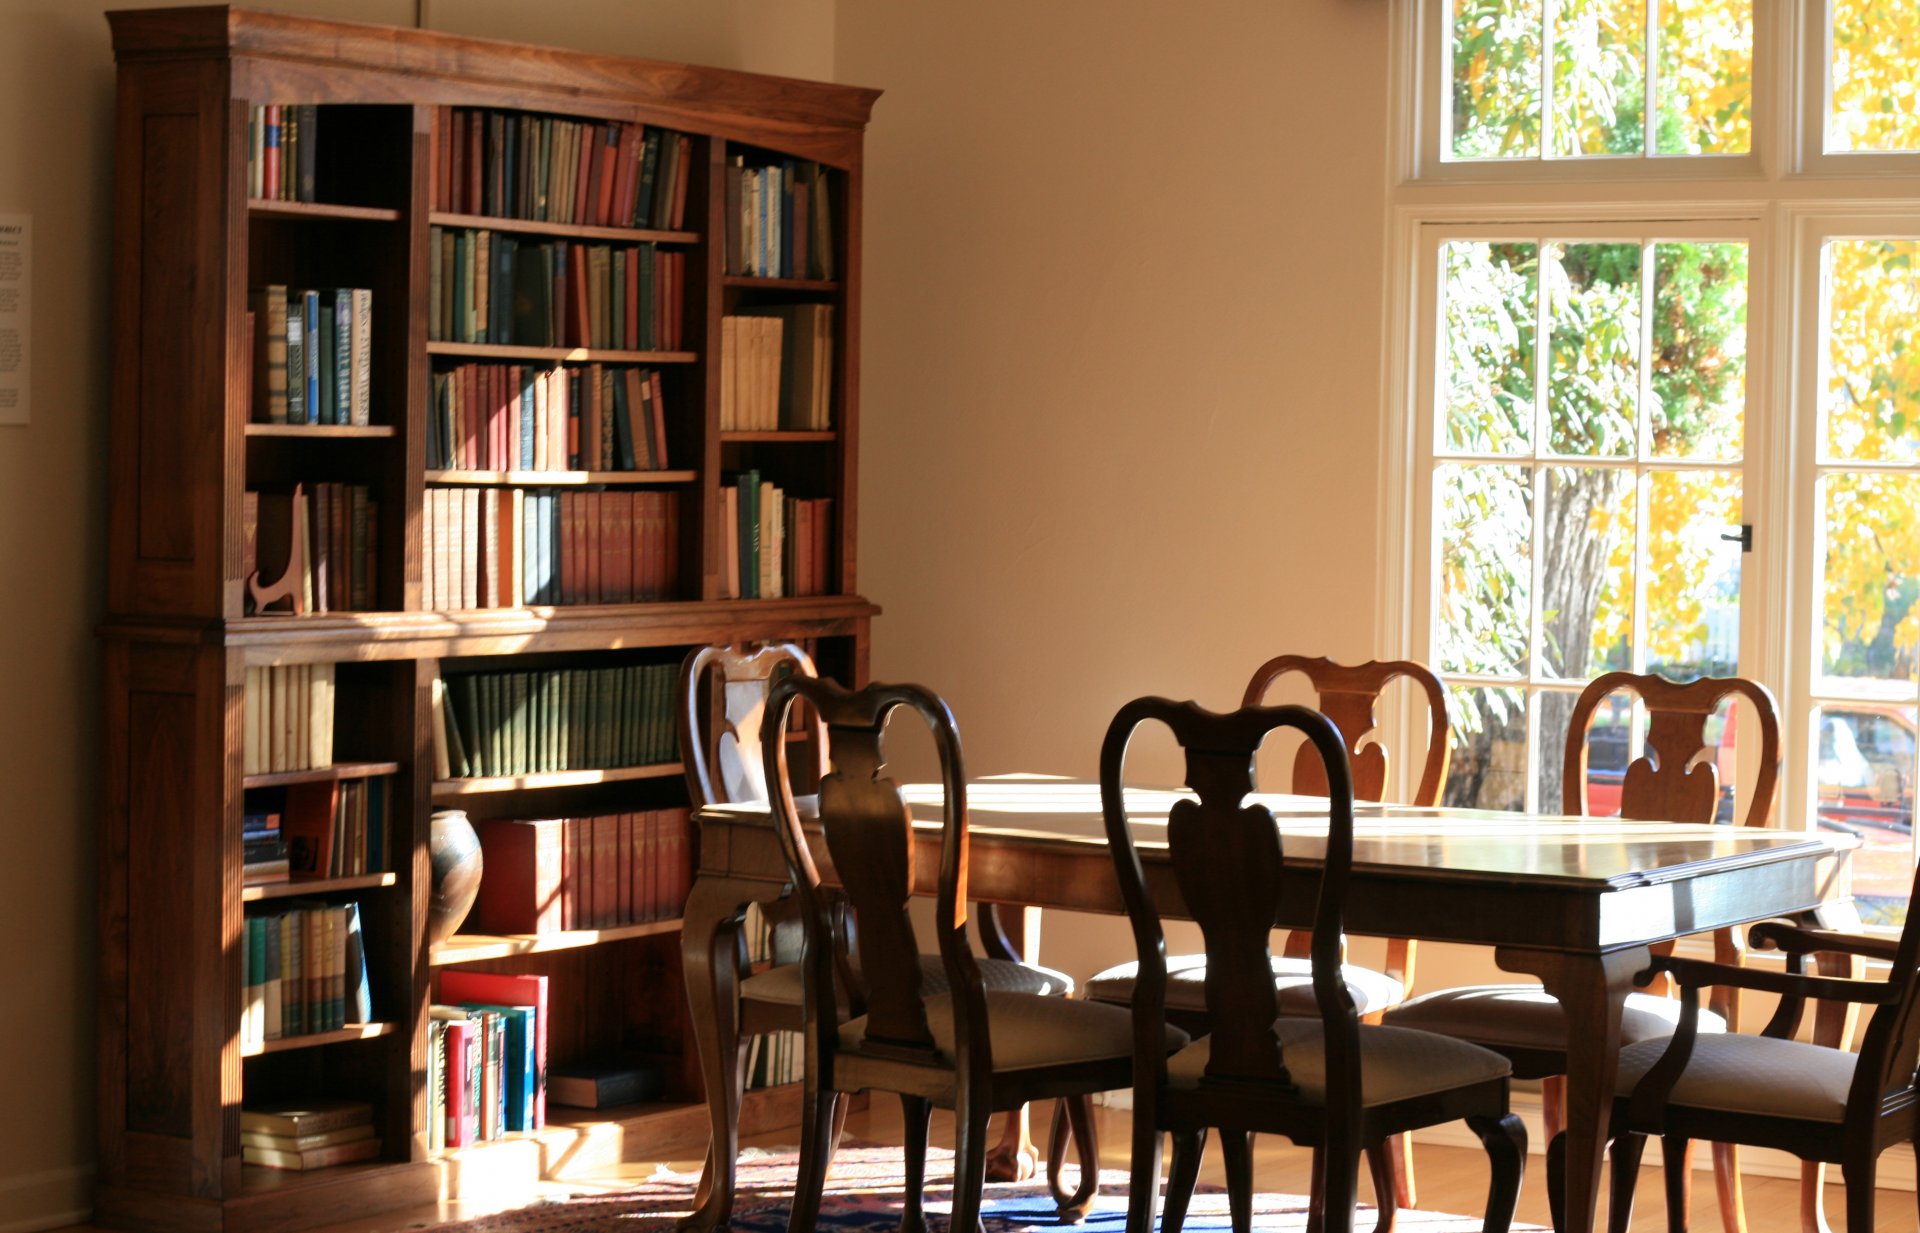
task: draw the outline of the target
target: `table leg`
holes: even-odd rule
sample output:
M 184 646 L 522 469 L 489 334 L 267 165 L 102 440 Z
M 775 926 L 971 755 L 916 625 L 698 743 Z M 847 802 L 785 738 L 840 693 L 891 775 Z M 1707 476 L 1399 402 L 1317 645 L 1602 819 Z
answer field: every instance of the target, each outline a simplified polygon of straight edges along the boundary
M 710 1120 L 710 1138 L 706 1166 L 694 1212 L 680 1227 L 700 1233 L 726 1229 L 730 1221 L 738 1146 L 740 1048 L 737 993 L 738 919 L 744 903 L 756 895 L 729 879 L 696 879 L 683 912 L 682 963 L 694 1038 L 700 1058 Z
M 1559 1233 L 1592 1233 L 1596 1225 L 1597 1200 L 1603 1184 L 1606 1142 L 1617 1072 L 1623 1007 L 1634 975 L 1648 966 L 1652 957 L 1648 948 L 1642 945 L 1596 955 L 1497 948 L 1496 961 L 1507 970 L 1535 974 L 1564 1007 L 1569 1025 L 1565 1111 L 1565 1223 Z

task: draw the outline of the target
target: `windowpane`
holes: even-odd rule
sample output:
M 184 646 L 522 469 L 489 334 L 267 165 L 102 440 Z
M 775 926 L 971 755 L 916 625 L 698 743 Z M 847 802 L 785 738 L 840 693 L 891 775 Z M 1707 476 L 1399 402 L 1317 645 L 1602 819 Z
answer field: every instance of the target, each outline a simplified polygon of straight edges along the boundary
M 1547 468 L 1541 545 L 1542 567 L 1540 574 L 1543 661 L 1549 673 L 1569 679 L 1585 679 L 1602 671 L 1630 667 L 1633 596 L 1634 490 L 1632 472 L 1620 469 L 1578 468 Z
M 1542 0 L 1453 0 L 1453 157 L 1461 159 L 1540 157 L 1540 49 L 1544 20 Z
M 1737 539 L 1742 509 L 1740 477 L 1716 472 L 1653 471 L 1649 478 L 1646 575 L 1647 621 L 1646 668 L 1672 678 L 1737 675 L 1742 551 Z
M 1523 452 L 1529 448 L 1535 407 L 1534 353 L 1536 330 L 1537 245 L 1457 242 L 1445 245 L 1445 447 L 1453 451 L 1500 453 Z
M 1507 675 L 1523 673 L 1528 668 L 1531 572 L 1531 469 L 1506 465 L 1458 465 L 1437 468 L 1435 489 L 1439 495 L 1440 581 L 1434 636 L 1443 671 Z
M 1645 147 L 1645 0 L 1560 0 L 1553 37 L 1553 92 L 1552 155 L 1559 156 L 1643 154 Z
M 1656 87 L 1656 153 L 1663 155 L 1745 154 L 1751 149 L 1753 0 L 1660 0 L 1658 69 Z
M 1826 689 L 1844 689 L 1842 682 L 1909 688 L 1914 680 L 1920 625 L 1920 474 L 1843 474 L 1826 477 L 1820 504 L 1824 518 L 1823 669 Z
M 1638 401 L 1641 318 L 1639 285 L 1641 250 L 1638 244 L 1560 244 L 1548 246 L 1544 276 L 1550 301 L 1549 402 L 1550 449 L 1556 453 L 1592 456 L 1625 456 L 1634 452 L 1637 441 L 1635 409 Z
M 1650 357 L 1652 398 L 1650 409 L 1653 455 L 1731 461 L 1742 456 L 1746 389 L 1747 246 L 1742 243 L 1661 243 L 1654 247 L 1653 349 Z
M 1449 806 L 1507 810 L 1524 809 L 1527 771 L 1527 717 L 1524 691 L 1512 688 L 1449 688 L 1452 753 L 1443 803 Z
M 1920 240 L 1845 240 L 1826 245 L 1828 338 L 1824 404 L 1826 450 L 1833 459 L 1872 461 L 1920 461 L 1920 352 L 1912 344 L 1913 323 L 1920 318 L 1920 279 L 1916 278 L 1916 261 L 1920 259 Z
M 1920 7 L 1911 0 L 1832 0 L 1832 100 L 1829 121 L 1829 147 L 1839 151 L 1895 151 L 1920 149 L 1920 95 L 1913 67 L 1920 62 Z
M 1855 903 L 1867 923 L 1899 925 L 1905 921 L 1913 875 L 1913 788 L 1915 773 L 1915 708 L 1838 703 L 1820 708 L 1815 714 L 1817 811 L 1821 828 L 1853 833 L 1863 841 L 1850 860 Z
M 1587 731 L 1587 771 L 1584 815 L 1595 817 L 1617 817 L 1620 813 L 1625 770 L 1632 759 L 1636 733 L 1631 695 L 1623 690 L 1604 697 L 1596 707 Z M 1563 742 L 1571 712 L 1569 703 L 1559 721 L 1557 734 Z M 1556 798 L 1555 809 L 1564 809 L 1564 796 Z

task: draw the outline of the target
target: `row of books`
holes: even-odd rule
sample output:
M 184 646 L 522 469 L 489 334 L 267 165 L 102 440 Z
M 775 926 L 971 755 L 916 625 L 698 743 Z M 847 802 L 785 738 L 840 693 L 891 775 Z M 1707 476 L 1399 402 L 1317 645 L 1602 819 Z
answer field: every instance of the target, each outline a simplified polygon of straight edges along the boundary
M 458 343 L 644 351 L 678 351 L 683 345 L 686 254 L 648 242 L 624 246 L 524 239 L 496 231 L 433 227 L 429 249 L 429 335 L 432 340 Z
M 471 362 L 433 372 L 427 440 L 428 469 L 477 469 L 495 471 L 649 471 L 669 468 L 663 376 L 657 369 L 599 365 L 543 367 Z
M 726 261 L 729 274 L 766 277 L 825 280 L 835 279 L 834 245 L 828 172 L 815 162 L 791 159 L 751 166 L 744 155 L 735 154 L 726 165 Z
M 288 849 L 288 868 L 291 877 L 337 878 L 358 876 L 388 869 L 390 801 L 389 781 L 385 776 L 290 785 L 284 795 L 282 830 Z
M 724 565 L 725 598 L 767 599 L 831 593 L 832 498 L 801 499 L 787 496 L 779 486 L 761 479 L 757 470 L 749 470 L 722 489 L 721 536 L 726 558 Z
M 243 774 L 252 775 L 324 767 L 333 764 L 333 737 L 335 670 L 333 663 L 247 667 L 243 690 Z
M 438 976 L 438 1001 L 431 1008 L 428 1058 L 429 1144 L 434 1150 L 465 1146 L 514 1133 L 538 1130 L 546 1126 L 548 1009 L 548 977 L 541 975 L 512 975 L 445 969 Z
M 476 824 L 484 855 L 484 873 L 470 921 L 479 931 L 504 934 L 536 934 L 560 930 L 599 929 L 679 917 L 693 878 L 693 840 L 689 810 L 683 807 L 642 812 L 530 820 L 485 820 Z
M 832 305 L 800 304 L 750 310 L 722 317 L 721 430 L 825 430 L 831 427 Z
M 247 490 L 243 497 L 243 572 L 250 577 L 258 568 L 264 580 L 279 580 L 292 558 L 291 545 L 299 541 L 301 612 L 372 611 L 378 588 L 378 503 L 367 486 L 332 482 L 296 485 L 292 493 Z
M 249 196 L 256 199 L 307 202 L 316 201 L 315 174 L 318 108 L 311 104 L 256 104 L 249 108 L 249 137 L 247 171 Z
M 319 1033 L 373 1020 L 359 905 L 353 902 L 338 905 L 289 901 L 279 911 L 247 915 L 242 938 L 242 960 L 245 977 L 240 1032 L 242 1046 L 283 1038 Z
M 434 712 L 436 770 L 443 777 L 487 777 L 571 770 L 650 766 L 674 761 L 676 749 L 675 696 L 679 667 L 671 663 L 537 671 L 447 674 Z
M 689 135 L 620 121 L 594 122 L 471 108 L 440 107 L 437 114 L 434 189 L 434 210 L 560 223 L 678 230 L 684 225 L 689 180 L 696 171 Z
M 679 571 L 679 494 L 662 491 L 429 488 L 423 502 L 423 600 L 428 609 L 514 608 L 532 605 L 630 603 L 672 598 Z
M 371 423 L 371 290 L 363 288 L 292 289 L 282 283 L 250 289 L 252 415 L 255 422 L 365 426 Z
M 373 1158 L 379 1154 L 380 1144 L 372 1123 L 372 1107 L 365 1102 L 325 1098 L 308 1101 L 286 1102 L 243 1108 L 239 1117 L 243 1164 L 290 1170 L 318 1169 Z

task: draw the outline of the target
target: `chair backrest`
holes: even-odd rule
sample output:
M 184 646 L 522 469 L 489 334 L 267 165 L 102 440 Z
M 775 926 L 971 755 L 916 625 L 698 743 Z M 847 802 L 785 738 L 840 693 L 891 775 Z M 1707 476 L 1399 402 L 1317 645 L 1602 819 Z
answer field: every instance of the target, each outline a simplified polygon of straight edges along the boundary
M 1301 706 L 1247 707 L 1224 715 L 1161 698 L 1141 698 L 1124 706 L 1112 721 L 1102 748 L 1100 771 L 1104 821 L 1140 959 L 1134 1001 L 1136 1042 L 1144 1042 L 1135 1062 L 1157 1066 L 1154 1082 L 1164 1080 L 1164 1048 L 1155 1048 L 1164 1011 L 1166 976 L 1164 935 L 1129 824 L 1122 777 L 1128 745 L 1136 729 L 1150 720 L 1166 725 L 1186 753 L 1186 784 L 1196 798 L 1177 801 L 1168 815 L 1165 838 L 1176 883 L 1206 942 L 1206 1005 L 1213 1028 L 1207 1076 L 1221 1082 L 1292 1086 L 1274 1024 L 1280 1015 L 1269 941 L 1279 910 L 1286 856 L 1281 832 L 1267 807 L 1246 801 L 1254 786 L 1254 755 L 1267 735 L 1280 727 L 1301 730 L 1324 763 L 1330 820 L 1312 927 L 1312 980 L 1326 1032 L 1330 1106 L 1347 1093 L 1358 1102 L 1357 1015 L 1339 966 L 1343 907 L 1352 854 L 1353 788 L 1341 733 L 1326 716 Z
M 693 651 L 683 663 L 680 685 L 682 755 L 690 800 L 694 806 L 768 800 L 760 748 L 761 730 L 772 685 L 777 676 L 789 673 L 809 677 L 817 676 L 812 660 L 800 647 L 789 643 L 704 646 Z M 813 721 L 816 751 L 826 749 L 817 719 Z
M 826 850 L 852 913 L 866 992 L 867 1026 L 863 1050 L 932 1064 L 938 1059 L 922 988 L 919 959 L 921 948 L 907 907 L 915 889 L 915 840 L 909 808 L 896 781 L 884 775 L 883 732 L 891 712 L 904 707 L 918 714 L 930 728 L 939 758 L 944 795 L 935 906 L 937 944 L 954 998 L 956 1061 L 984 1074 L 991 1065 L 982 982 L 966 938 L 967 866 L 966 788 L 957 726 L 943 700 L 919 685 L 871 685 L 852 693 L 830 680 L 794 675 L 779 680 L 771 693 L 763 742 L 765 777 L 774 787 L 773 812 L 801 908 L 806 939 L 806 995 L 809 1024 L 830 1040 L 835 1030 L 832 1000 L 819 995 L 831 988 L 833 939 L 830 902 L 803 829 L 787 771 L 787 743 L 777 736 L 796 701 L 807 701 L 824 722 L 833 752 L 833 767 L 819 782 L 818 813 Z
M 1408 660 L 1374 661 L 1358 665 L 1343 665 L 1325 657 L 1281 655 L 1262 665 L 1252 676 L 1241 702 L 1246 707 L 1262 705 L 1274 681 L 1289 673 L 1304 674 L 1317 693 L 1317 709 L 1335 724 L 1342 737 L 1351 766 L 1355 799 L 1384 801 L 1390 772 L 1388 750 L 1378 734 L 1377 705 L 1384 688 L 1396 678 L 1409 678 L 1421 689 L 1429 712 L 1429 735 L 1419 781 L 1410 803 L 1422 807 L 1436 804 L 1444 787 L 1450 756 L 1449 715 L 1444 691 L 1437 677 L 1425 665 Z M 1324 795 L 1328 789 L 1322 759 L 1313 747 L 1303 744 L 1295 756 L 1291 790 L 1305 795 Z
M 1758 730 L 1750 747 L 1745 732 L 1741 732 L 1740 756 L 1753 749 L 1758 759 L 1758 775 L 1744 820 L 1745 825 L 1766 825 L 1771 819 L 1781 755 L 1780 731 L 1776 705 L 1766 686 L 1744 678 L 1704 678 L 1678 683 L 1656 675 L 1610 672 L 1592 680 L 1579 696 L 1570 717 L 1563 775 L 1563 811 L 1579 817 L 1587 813 L 1587 730 L 1596 709 L 1607 696 L 1619 690 L 1632 691 L 1644 701 L 1650 717 L 1645 753 L 1626 767 L 1621 792 L 1621 816 L 1629 819 L 1712 822 L 1718 813 L 1721 778 L 1714 748 L 1706 743 L 1705 724 L 1722 700 L 1731 695 L 1747 700 L 1756 712 Z

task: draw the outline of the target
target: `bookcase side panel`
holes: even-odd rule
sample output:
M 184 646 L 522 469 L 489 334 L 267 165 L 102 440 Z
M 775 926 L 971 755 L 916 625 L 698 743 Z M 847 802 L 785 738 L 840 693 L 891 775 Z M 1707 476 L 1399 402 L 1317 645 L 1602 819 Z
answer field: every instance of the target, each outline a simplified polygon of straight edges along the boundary
M 845 595 L 858 594 L 857 569 L 859 397 L 862 256 L 861 252 L 862 168 L 857 161 L 847 171 L 845 199 L 837 221 L 837 241 L 843 254 L 841 310 L 842 322 L 835 379 L 841 402 L 837 409 L 839 433 L 835 446 L 839 511 L 835 533 L 834 592 Z
M 109 609 L 120 614 L 223 615 L 227 471 L 234 451 L 227 422 L 243 319 L 233 314 L 232 202 L 228 195 L 229 112 L 225 64 L 201 63 L 125 66 L 121 76 L 116 161 L 118 184 L 114 273 L 114 374 L 109 454 L 111 478 Z

